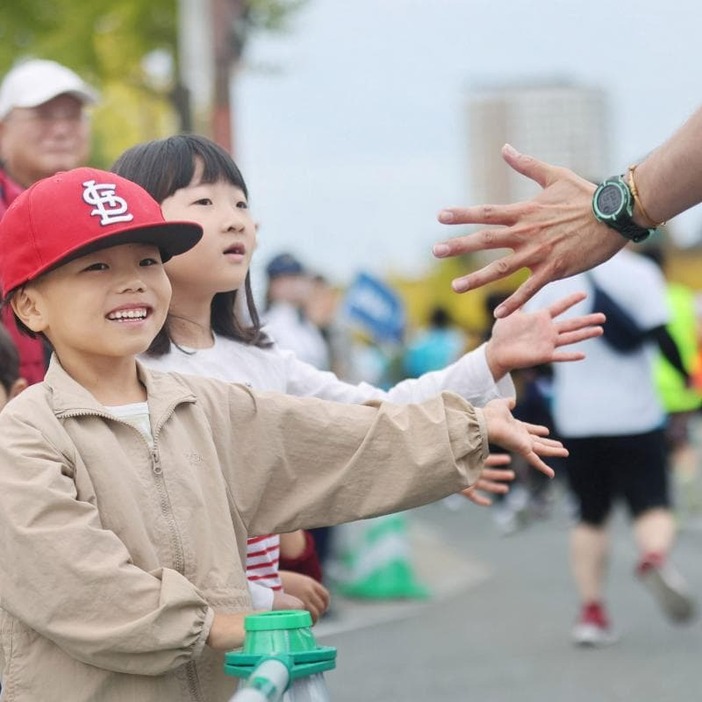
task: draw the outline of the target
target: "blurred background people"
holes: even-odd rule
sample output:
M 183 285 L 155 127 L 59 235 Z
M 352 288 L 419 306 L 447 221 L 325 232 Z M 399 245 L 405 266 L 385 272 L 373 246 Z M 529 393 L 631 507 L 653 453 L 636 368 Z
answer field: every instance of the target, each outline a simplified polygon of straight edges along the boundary
M 36 59 L 20 63 L 7 73 L 0 87 L 0 218 L 20 193 L 38 180 L 87 163 L 89 157 L 91 132 L 87 107 L 96 101 L 97 93 L 73 71 L 53 61 Z M 43 379 L 47 361 L 46 351 L 42 342 L 19 333 L 9 309 L 5 308 L 2 313 L 2 319 L 18 349 L 21 374 L 30 385 Z
M 416 333 L 409 341 L 406 347 L 403 359 L 403 365 L 406 376 L 415 378 L 427 372 L 444 368 L 455 361 L 467 351 L 467 341 L 465 335 L 455 323 L 446 307 L 437 305 L 430 311 L 427 326 Z
M 314 293 L 315 283 L 312 275 L 308 273 L 300 261 L 290 253 L 281 253 L 272 258 L 266 267 L 268 281 L 265 306 L 264 321 L 267 332 L 281 348 L 293 351 L 298 358 L 322 370 L 327 370 L 331 368 L 329 347 L 322 331 L 308 316 L 307 308 Z
M 702 507 L 702 496 L 698 482 L 699 466 L 699 452 L 692 436 L 692 428 L 695 422 L 699 422 L 699 411 L 702 404 L 702 395 L 694 383 L 689 383 L 663 354 L 659 353 L 654 367 L 656 385 L 667 416 L 665 433 L 670 459 L 676 507 L 676 515 L 681 526 L 699 514 Z M 663 244 L 643 246 L 640 253 L 658 265 L 666 279 L 666 297 L 671 316 L 667 329 L 679 352 L 683 364 L 688 374 L 694 376 L 699 362 L 698 323 L 694 291 L 682 283 L 670 281 L 667 275 L 665 250 Z
M 578 520 L 571 532 L 570 551 L 571 568 L 580 601 L 580 611 L 571 635 L 575 644 L 595 646 L 613 643 L 616 639 L 605 604 L 606 573 L 609 556 L 609 528 L 614 504 L 623 498 L 629 510 L 638 557 L 634 573 L 650 591 L 668 617 L 675 622 L 689 621 L 694 615 L 694 603 L 684 579 L 669 561 L 677 531 L 671 507 L 667 453 L 664 431 L 665 415 L 655 386 L 653 371 L 657 344 L 684 379 L 688 376 L 665 327 L 669 320 L 664 277 L 656 265 L 627 249 L 590 272 L 555 282 L 541 290 L 528 305 L 529 309 L 540 308 L 573 290 L 589 290 L 591 299 L 574 307 L 574 313 L 582 313 L 596 296 L 593 285 L 603 288 L 642 330 L 640 345 L 624 353 L 607 341 L 606 325 L 616 323 L 611 317 L 605 324 L 605 335 L 588 343 L 586 359 L 580 362 L 554 366 L 554 420 L 558 435 L 570 451 L 565 463 L 570 487 L 577 501 Z

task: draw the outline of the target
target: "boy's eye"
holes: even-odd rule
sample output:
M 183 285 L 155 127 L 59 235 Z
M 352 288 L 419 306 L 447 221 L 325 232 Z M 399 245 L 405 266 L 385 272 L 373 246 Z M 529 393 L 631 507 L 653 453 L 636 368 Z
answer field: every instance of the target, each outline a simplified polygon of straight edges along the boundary
M 236 205 L 237 208 L 246 209 L 248 209 L 248 203 L 245 201 L 238 201 Z
M 92 264 L 88 266 L 83 270 L 88 271 L 92 271 L 105 270 L 108 268 L 107 264 L 98 262 Z
M 161 260 L 156 258 L 151 257 L 147 257 L 149 258 L 142 259 L 139 264 L 140 266 L 145 267 L 157 265 L 161 265 Z
M 201 198 L 197 200 L 196 200 L 194 204 L 199 205 L 211 205 L 213 201 L 209 198 Z

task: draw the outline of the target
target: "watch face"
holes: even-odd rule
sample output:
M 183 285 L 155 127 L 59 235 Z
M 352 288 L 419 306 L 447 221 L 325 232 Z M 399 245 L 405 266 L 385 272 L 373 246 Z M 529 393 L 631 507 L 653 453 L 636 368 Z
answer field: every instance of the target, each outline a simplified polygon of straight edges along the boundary
M 620 187 L 615 183 L 608 183 L 602 187 L 596 199 L 596 206 L 601 215 L 605 217 L 615 215 L 619 213 L 624 203 L 624 195 Z

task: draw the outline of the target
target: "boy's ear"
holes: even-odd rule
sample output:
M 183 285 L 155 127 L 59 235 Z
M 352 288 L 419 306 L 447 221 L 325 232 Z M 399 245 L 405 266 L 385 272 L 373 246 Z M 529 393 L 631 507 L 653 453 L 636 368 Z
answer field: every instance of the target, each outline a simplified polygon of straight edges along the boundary
M 25 378 L 18 378 L 12 385 L 8 394 L 8 400 L 13 398 L 17 396 L 21 392 L 29 386 Z
M 31 287 L 21 287 L 13 296 L 11 300 L 11 305 L 14 312 L 23 324 L 35 333 L 43 332 L 47 326 L 40 302 L 40 297 L 35 289 Z

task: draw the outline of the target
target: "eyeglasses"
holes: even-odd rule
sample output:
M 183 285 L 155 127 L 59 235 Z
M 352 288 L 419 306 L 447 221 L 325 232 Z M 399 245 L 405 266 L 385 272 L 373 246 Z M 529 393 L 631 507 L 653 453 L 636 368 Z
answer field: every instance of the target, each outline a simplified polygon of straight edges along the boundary
M 62 107 L 41 105 L 33 108 L 15 108 L 8 117 L 11 119 L 17 119 L 21 121 L 39 124 L 43 126 L 60 122 L 67 122 L 72 124 L 76 124 L 88 121 L 89 116 L 85 109 L 80 105 L 73 107 Z

